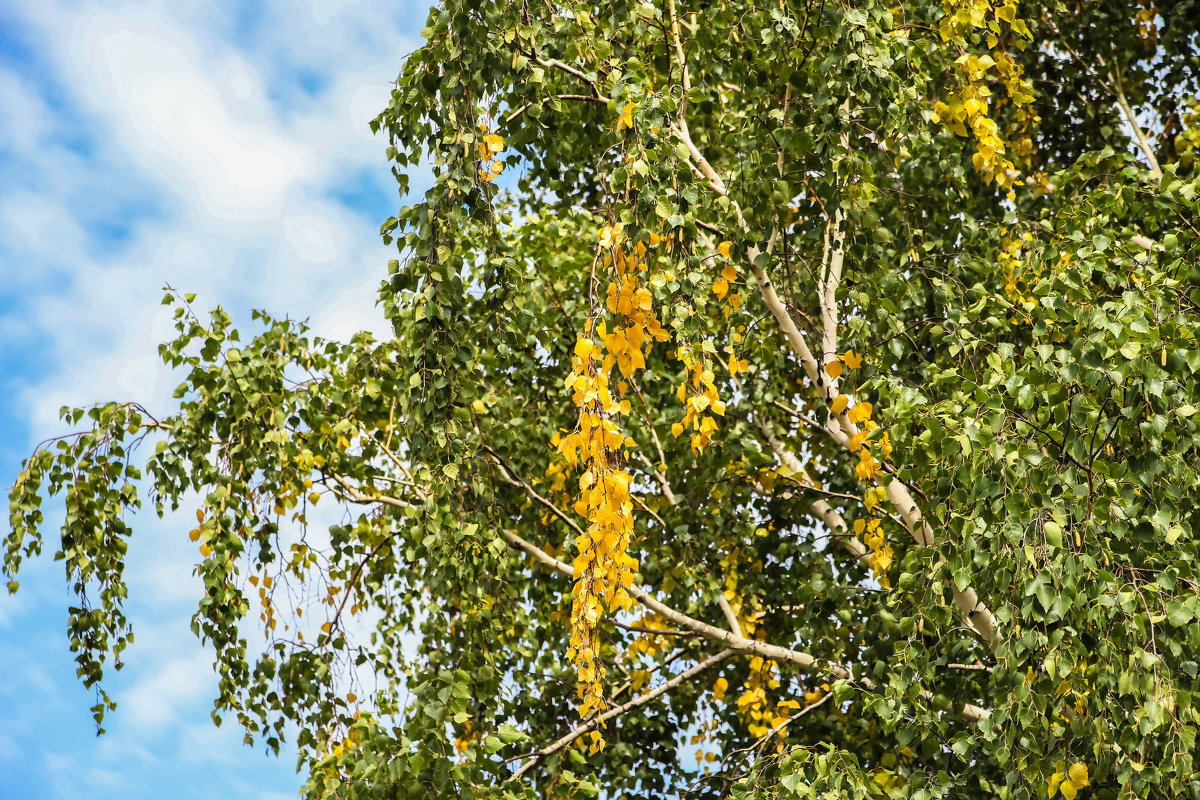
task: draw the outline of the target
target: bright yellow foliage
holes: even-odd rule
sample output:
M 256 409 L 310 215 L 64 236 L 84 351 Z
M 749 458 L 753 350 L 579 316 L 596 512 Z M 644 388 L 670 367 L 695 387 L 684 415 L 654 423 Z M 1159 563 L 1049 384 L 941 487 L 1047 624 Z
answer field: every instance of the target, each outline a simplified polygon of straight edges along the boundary
M 623 108 L 619 116 L 616 128 L 618 132 L 632 128 L 634 124 L 633 119 L 633 110 L 637 105 L 632 102 L 628 102 Z

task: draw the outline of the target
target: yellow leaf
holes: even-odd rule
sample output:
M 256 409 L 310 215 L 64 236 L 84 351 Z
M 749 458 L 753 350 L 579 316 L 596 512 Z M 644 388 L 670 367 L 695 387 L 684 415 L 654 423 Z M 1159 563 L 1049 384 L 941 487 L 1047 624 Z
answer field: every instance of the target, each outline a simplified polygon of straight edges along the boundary
M 1068 771 L 1068 777 L 1075 785 L 1081 787 L 1090 785 L 1088 769 L 1085 763 L 1081 762 L 1076 762 Z
M 728 681 L 724 676 L 718 678 L 713 687 L 714 698 L 718 701 L 722 701 L 728 688 Z
M 725 280 L 730 281 L 737 279 L 737 268 L 732 264 L 726 264 L 722 270 L 721 275 Z
M 870 403 L 860 401 L 851 410 L 848 416 L 851 422 L 858 424 L 865 422 L 871 419 L 873 408 Z
M 671 429 L 674 436 L 679 437 L 683 432 L 684 428 L 682 424 L 678 423 L 674 423 Z
M 321 627 L 322 632 L 329 634 L 331 630 L 332 623 L 327 621 L 327 622 L 323 623 Z
M 729 285 L 727 281 L 722 279 L 714 282 L 712 289 L 714 294 L 716 294 L 719 299 L 723 299 L 728 292 L 729 288 Z
M 1050 778 L 1047 783 L 1048 794 L 1048 798 L 1053 798 L 1057 792 L 1065 776 L 1062 772 L 1055 772 Z
M 485 414 L 487 411 L 486 407 L 482 401 L 477 399 L 472 402 L 472 409 L 478 414 Z
M 826 363 L 824 366 L 825 371 L 831 378 L 836 379 L 840 377 L 843 371 L 842 363 L 835 359 Z
M 213 551 L 211 549 L 207 544 L 203 544 L 200 549 L 202 556 L 207 557 L 211 556 Z
M 200 538 L 201 532 L 199 529 L 193 529 L 189 534 L 190 540 L 194 542 Z
M 862 362 L 862 357 L 853 350 L 847 350 L 841 357 L 841 359 L 846 366 L 851 369 L 860 369 Z
M 617 125 L 617 130 L 619 131 L 633 127 L 633 118 L 632 114 L 635 107 L 634 103 L 630 102 L 625 105 L 620 114 Z
M 835 414 L 840 414 L 845 411 L 849 401 L 849 398 L 845 395 L 839 395 L 832 401 L 831 408 Z
M 1078 792 L 1078 788 L 1069 778 L 1060 784 L 1059 789 L 1065 800 L 1074 800 Z
M 721 256 L 727 258 L 731 258 L 730 249 L 732 244 L 731 241 L 726 240 L 721 242 L 718 246 L 718 251 Z

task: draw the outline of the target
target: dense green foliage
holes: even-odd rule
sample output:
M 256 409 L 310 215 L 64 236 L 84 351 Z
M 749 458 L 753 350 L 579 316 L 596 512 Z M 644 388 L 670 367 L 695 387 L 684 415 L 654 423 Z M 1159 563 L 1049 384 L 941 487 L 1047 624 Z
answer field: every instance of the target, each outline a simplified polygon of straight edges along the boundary
M 95 686 L 133 637 L 122 611 L 129 511 L 196 506 L 202 599 L 192 629 L 212 646 L 221 676 L 215 710 L 272 747 L 296 729 L 312 797 L 1067 797 L 1200 797 L 1194 761 L 1200 640 L 1200 342 L 1200 182 L 1195 171 L 1200 11 L 1196 3 L 820 2 L 515 3 L 448 0 L 435 8 L 377 123 L 402 188 L 418 163 L 433 166 L 434 186 L 382 227 L 402 251 L 379 295 L 396 337 L 331 344 L 270 316 L 243 342 L 222 310 L 203 316 L 174 294 L 179 336 L 160 351 L 182 376 L 177 410 L 160 414 L 123 402 L 63 413 L 90 428 L 35 452 L 13 486 L 5 575 L 43 548 L 43 498 L 65 500 L 60 557 L 80 598 L 68 631 L 84 683 Z M 308 524 L 336 503 L 338 525 Z

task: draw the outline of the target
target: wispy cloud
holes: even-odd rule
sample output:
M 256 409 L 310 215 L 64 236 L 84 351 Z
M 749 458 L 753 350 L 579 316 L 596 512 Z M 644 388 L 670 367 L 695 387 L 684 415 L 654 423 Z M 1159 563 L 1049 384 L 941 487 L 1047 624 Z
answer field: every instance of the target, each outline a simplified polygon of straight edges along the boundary
M 391 255 L 378 239 L 378 223 L 400 202 L 382 159 L 385 144 L 370 134 L 366 123 L 384 106 L 403 55 L 414 48 L 426 7 L 419 3 L 385 16 L 368 3 L 267 0 L 260 3 L 149 2 L 136 4 L 32 0 L 0 11 L 1 39 L 17 43 L 0 49 L 0 217 L 6 221 L 0 248 L 0 384 L 11 398 L 0 413 L 0 464 L 47 435 L 62 433 L 57 408 L 107 399 L 138 399 L 163 410 L 177 380 L 158 364 L 155 345 L 173 334 L 170 316 L 157 302 L 164 282 L 197 294 L 200 308 L 220 304 L 245 323 L 252 307 L 312 320 L 318 333 L 341 339 L 363 327 L 387 334 L 373 296 Z M 182 521 L 139 518 L 130 557 L 130 614 L 138 634 L 124 670 L 108 682 L 121 706 L 108 721 L 109 734 L 97 742 L 90 725 L 90 694 L 79 687 L 61 630 L 67 600 L 60 567 L 44 560 L 25 571 L 18 599 L 0 598 L 0 631 L 5 651 L 29 667 L 0 679 L 0 699 L 7 707 L 0 756 L 19 796 L 89 798 L 159 796 L 168 785 L 176 797 L 263 797 L 266 788 L 298 786 L 289 756 L 266 767 L 260 753 L 244 752 L 236 725 L 213 729 L 207 715 L 215 687 L 209 654 L 190 636 L 189 617 L 200 589 L 191 572 L 196 557 Z

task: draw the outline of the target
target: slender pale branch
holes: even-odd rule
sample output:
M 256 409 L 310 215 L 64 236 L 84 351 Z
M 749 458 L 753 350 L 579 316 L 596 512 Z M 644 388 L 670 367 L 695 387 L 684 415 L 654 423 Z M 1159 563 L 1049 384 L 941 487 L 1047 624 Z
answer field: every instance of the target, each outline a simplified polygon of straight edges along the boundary
M 758 422 L 759 427 L 773 451 L 790 470 L 811 480 L 804 466 L 794 454 L 784 446 L 765 423 Z M 824 500 L 817 500 L 810 505 L 812 509 L 830 531 L 839 531 L 849 535 L 849 528 L 843 516 Z M 865 563 L 869 562 L 870 552 L 863 543 L 853 536 L 845 535 L 838 538 L 855 558 Z
M 608 103 L 609 99 L 601 93 L 593 80 L 587 76 L 587 74 L 556 59 L 543 59 L 541 56 L 534 53 L 534 58 L 537 63 L 542 66 L 559 70 L 572 75 L 587 83 L 593 91 L 596 100 L 603 103 Z
M 558 740 L 535 753 L 508 780 L 517 780 L 542 760 L 569 745 L 581 736 L 612 719 L 620 716 L 647 704 L 735 654 L 734 649 L 727 649 L 701 662 L 642 695 L 583 722 Z
M 682 628 L 694 631 L 735 651 L 793 665 L 803 670 L 827 672 L 838 679 L 857 684 L 870 691 L 876 688 L 874 682 L 864 677 L 856 680 L 848 667 L 842 664 L 817 658 L 808 653 L 760 641 L 748 639 L 691 617 L 667 606 L 639 587 L 631 586 L 626 591 L 639 603 Z M 573 577 L 573 570 L 571 566 L 554 558 L 543 550 L 510 530 L 500 530 L 501 535 L 510 546 L 531 556 L 540 563 L 568 577 Z M 964 720 L 974 722 L 990 718 L 990 710 L 971 704 L 966 704 L 957 712 Z M 927 690 L 921 690 L 921 696 L 929 700 L 934 696 Z
M 1104 59 L 1097 54 L 1096 60 L 1107 69 L 1108 81 L 1104 80 L 1079 53 L 1074 50 L 1066 39 L 1060 35 L 1059 41 L 1086 72 L 1093 76 L 1100 84 L 1113 93 L 1121 110 L 1133 132 L 1139 148 L 1147 160 L 1156 178 L 1161 181 L 1163 177 L 1162 170 L 1151 146 L 1132 108 L 1124 94 L 1118 71 L 1108 67 Z M 1058 35 L 1058 30 L 1050 23 L 1051 29 Z
M 725 617 L 731 631 L 739 638 L 745 638 L 739 621 L 731 605 L 723 592 L 718 595 L 718 603 Z
M 483 450 L 493 459 L 500 471 L 503 479 L 509 484 L 523 489 L 530 498 L 541 504 L 564 522 L 579 536 L 584 535 L 584 530 L 571 518 L 555 504 L 538 493 L 527 483 L 512 472 L 500 456 L 490 448 L 485 446 Z
M 365 494 L 336 474 L 331 473 L 331 477 L 341 486 L 341 491 L 336 487 L 330 487 L 335 494 L 344 499 L 359 504 L 382 504 L 400 508 L 410 509 L 417 507 L 412 504 L 394 497 L 386 495 Z
M 664 473 L 659 470 L 649 459 L 645 454 L 639 451 L 638 455 L 647 468 L 648 472 L 656 479 L 663 491 L 665 497 L 670 505 L 677 505 L 677 499 Z
M 708 181 L 711 189 L 719 196 L 726 196 L 728 191 L 724 183 L 712 166 L 700 152 L 692 140 L 688 129 L 684 126 L 672 125 L 672 129 L 680 139 L 688 150 L 691 160 Z
M 831 379 L 824 373 L 787 309 L 779 298 L 769 278 L 761 267 L 754 266 L 754 274 L 760 285 L 760 292 L 768 308 L 776 319 L 814 386 L 825 403 L 830 405 L 834 398 L 835 387 Z M 925 520 L 907 487 L 897 479 L 892 479 L 886 486 L 887 498 L 900 515 L 913 538 L 920 546 L 933 547 L 934 537 L 932 529 Z M 954 588 L 955 605 L 966 615 L 969 624 L 991 648 L 996 645 L 996 622 L 994 616 L 980 600 L 973 589 L 960 590 Z M 850 438 L 859 433 L 858 427 L 844 413 L 832 416 L 829 431 L 832 438 L 849 450 Z M 750 255 L 752 262 L 759 252 L 755 247 Z M 832 428 L 835 419 L 838 430 Z
M 1155 154 L 1133 110 L 1125 96 L 1119 76 L 1114 72 L 1110 72 L 1109 75 L 1117 102 L 1131 127 L 1134 133 L 1139 147 L 1146 158 L 1156 178 L 1161 181 L 1163 177 L 1163 173 Z
M 675 0 L 668 0 L 671 31 L 676 59 L 681 72 L 682 97 L 678 111 L 680 125 L 685 129 L 687 128 L 686 111 L 691 86 L 690 75 L 682 45 L 676 11 Z

